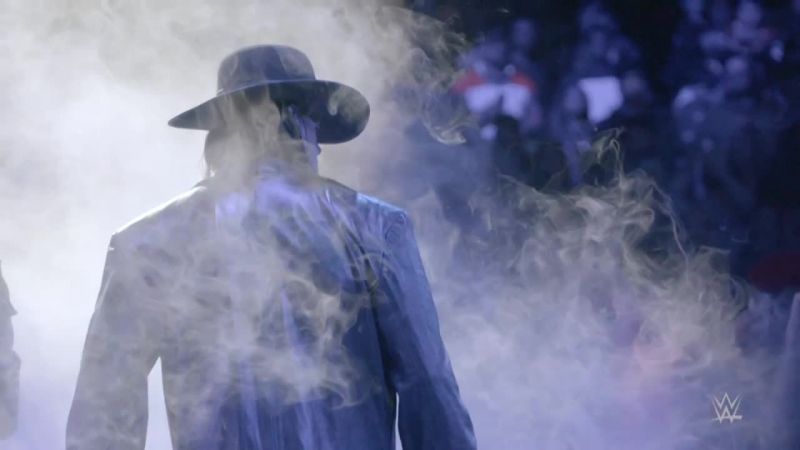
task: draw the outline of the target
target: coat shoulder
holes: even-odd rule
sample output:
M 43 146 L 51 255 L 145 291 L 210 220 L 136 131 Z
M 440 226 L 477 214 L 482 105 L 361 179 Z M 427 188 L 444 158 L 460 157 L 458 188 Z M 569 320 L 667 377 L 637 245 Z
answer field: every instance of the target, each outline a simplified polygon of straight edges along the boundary
M 200 216 L 214 213 L 206 186 L 198 185 L 161 205 L 139 216 L 117 230 L 114 234 L 113 239 L 118 245 L 133 246 L 144 243 L 151 244 L 170 240 L 187 227 L 203 223 Z
M 360 208 L 370 211 L 385 217 L 397 217 L 407 215 L 406 211 L 400 207 L 377 198 L 360 193 L 357 193 L 357 201 Z
M 330 189 L 345 193 L 344 197 L 349 202 L 353 202 L 355 209 L 361 217 L 372 223 L 385 223 L 407 218 L 407 214 L 405 210 L 400 207 L 375 197 L 364 194 L 336 181 L 325 179 Z

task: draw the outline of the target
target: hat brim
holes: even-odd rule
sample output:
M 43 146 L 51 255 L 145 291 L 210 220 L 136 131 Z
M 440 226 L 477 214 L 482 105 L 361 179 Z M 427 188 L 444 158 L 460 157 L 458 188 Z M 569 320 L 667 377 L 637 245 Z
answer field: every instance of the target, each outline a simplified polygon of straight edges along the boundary
M 328 144 L 342 143 L 353 139 L 363 131 L 369 119 L 370 109 L 368 101 L 357 89 L 336 82 L 321 80 L 292 80 L 261 83 L 223 93 L 172 118 L 167 124 L 177 128 L 208 130 L 224 125 L 225 121 L 221 106 L 227 98 L 236 95 L 247 95 L 267 93 L 273 102 L 286 102 L 299 105 L 311 119 L 318 124 L 317 136 L 319 143 Z

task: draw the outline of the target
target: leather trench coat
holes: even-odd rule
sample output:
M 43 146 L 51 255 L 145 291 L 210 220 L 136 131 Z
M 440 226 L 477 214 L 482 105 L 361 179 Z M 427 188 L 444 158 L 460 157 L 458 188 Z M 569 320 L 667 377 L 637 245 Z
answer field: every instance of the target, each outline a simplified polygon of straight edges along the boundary
M 407 213 L 307 170 L 263 170 L 247 187 L 227 188 L 212 178 L 115 233 L 111 240 L 100 292 L 87 336 L 67 431 L 67 449 L 143 449 L 147 425 L 147 376 L 154 364 L 160 358 L 173 448 L 183 450 L 224 449 L 388 450 L 395 448 L 395 421 L 405 450 L 468 450 L 476 447 L 471 421 L 465 408 L 440 334 L 437 314 Z

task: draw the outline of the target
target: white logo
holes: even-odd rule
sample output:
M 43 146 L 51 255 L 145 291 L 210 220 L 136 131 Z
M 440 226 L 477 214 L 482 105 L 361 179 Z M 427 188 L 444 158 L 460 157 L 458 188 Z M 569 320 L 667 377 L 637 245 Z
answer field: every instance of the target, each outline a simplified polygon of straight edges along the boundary
M 737 420 L 741 420 L 742 416 L 737 413 L 741 404 L 740 396 L 737 396 L 732 400 L 726 392 L 720 400 L 713 396 L 713 404 L 716 415 L 715 421 L 721 423 L 725 420 L 727 420 L 731 423 Z

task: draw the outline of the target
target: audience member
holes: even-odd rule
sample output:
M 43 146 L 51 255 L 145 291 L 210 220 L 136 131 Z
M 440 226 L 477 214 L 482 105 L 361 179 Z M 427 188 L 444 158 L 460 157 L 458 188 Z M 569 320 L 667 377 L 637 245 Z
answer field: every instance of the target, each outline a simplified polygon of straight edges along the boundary
M 573 60 L 571 73 L 569 77 L 573 79 L 613 75 L 618 76 L 626 71 L 640 68 L 641 58 L 639 51 L 632 42 L 620 34 L 616 26 L 596 25 L 586 30 L 584 37 L 578 45 Z
M 538 101 L 538 94 L 536 82 L 522 70 L 509 60 L 509 45 L 505 40 L 506 34 L 501 30 L 493 30 L 467 61 L 468 66 L 464 74 L 455 82 L 453 89 L 455 93 L 462 96 L 468 108 L 476 117 L 481 128 L 481 136 L 487 140 L 494 140 L 497 130 L 493 120 L 499 115 L 511 116 L 520 122 L 522 131 L 531 132 L 541 126 L 542 118 L 541 107 Z
M 623 104 L 612 116 L 597 127 L 601 130 L 612 129 L 620 129 L 619 141 L 623 158 L 623 166 L 626 171 L 642 169 L 658 180 L 666 179 L 665 168 L 665 150 L 667 142 L 666 133 L 662 132 L 668 123 L 669 117 L 656 105 L 654 96 L 645 77 L 640 72 L 629 72 L 623 76 L 621 84 L 623 99 Z
M 772 31 L 763 26 L 763 19 L 764 13 L 762 8 L 757 2 L 750 0 L 744 0 L 739 5 L 737 11 L 735 20 L 732 22 L 730 31 L 731 43 L 734 51 L 741 53 L 752 55 L 759 55 L 767 51 L 768 47 L 774 40 L 774 35 Z
M 708 31 L 709 24 L 705 16 L 705 0 L 681 0 L 681 4 L 684 14 L 684 18 L 679 24 L 673 36 L 672 47 L 668 64 L 663 78 L 665 83 L 675 92 L 682 86 L 698 83 L 705 81 L 708 72 L 705 67 L 706 54 L 701 44 L 701 39 L 704 33 Z

